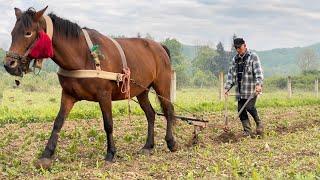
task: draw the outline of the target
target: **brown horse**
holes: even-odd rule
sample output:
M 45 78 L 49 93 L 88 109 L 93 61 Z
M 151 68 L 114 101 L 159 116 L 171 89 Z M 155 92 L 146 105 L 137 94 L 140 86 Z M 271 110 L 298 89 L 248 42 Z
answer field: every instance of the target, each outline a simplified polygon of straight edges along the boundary
M 109 162 L 113 161 L 116 151 L 113 136 L 112 101 L 125 99 L 125 94 L 121 93 L 121 88 L 114 81 L 96 78 L 74 78 L 58 76 L 62 89 L 60 111 L 55 119 L 51 135 L 43 152 L 37 164 L 45 168 L 50 167 L 52 157 L 56 147 L 59 133 L 67 116 L 75 103 L 81 100 L 85 100 L 99 102 L 103 117 L 104 127 L 107 138 L 107 149 L 105 160 Z M 171 68 L 169 51 L 162 45 L 154 41 L 141 38 L 120 38 L 115 40 L 120 44 L 124 51 L 127 61 L 128 66 L 131 71 L 131 77 L 138 83 L 145 87 L 152 88 L 160 95 L 167 99 L 170 99 L 170 82 L 172 69 Z M 48 15 L 52 19 L 53 25 L 53 32 L 52 43 L 54 54 L 51 58 L 59 67 L 68 70 L 94 70 L 95 66 L 84 36 L 80 28 L 77 24 L 61 18 L 52 13 Z M 31 8 L 24 12 L 15 7 L 16 22 L 11 34 L 12 38 L 11 46 L 5 60 L 5 69 L 11 74 L 17 76 L 22 76 L 23 72 L 28 68 L 31 59 L 23 56 L 33 43 L 37 40 L 40 31 L 46 31 L 46 23 L 42 17 L 47 7 L 38 12 Z M 101 60 L 101 69 L 105 71 L 122 73 L 122 67 L 121 58 L 118 50 L 112 41 L 95 30 L 86 28 L 93 43 L 100 45 L 100 50 L 105 57 L 105 60 Z M 154 130 L 155 112 L 149 101 L 147 90 L 131 83 L 130 97 L 137 97 L 138 101 L 146 116 L 148 123 L 148 130 L 146 142 L 142 149 L 142 152 L 148 153 L 154 148 Z M 175 151 L 177 147 L 173 134 L 174 114 L 174 109 L 172 103 L 160 97 L 159 100 L 167 121 L 167 126 L 165 140 L 170 151 Z

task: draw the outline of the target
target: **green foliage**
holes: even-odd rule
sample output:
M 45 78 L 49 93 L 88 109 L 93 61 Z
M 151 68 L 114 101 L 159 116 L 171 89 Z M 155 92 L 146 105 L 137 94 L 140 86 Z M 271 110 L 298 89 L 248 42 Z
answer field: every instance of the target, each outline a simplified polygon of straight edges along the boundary
M 192 78 L 191 83 L 196 87 L 201 87 L 199 88 L 207 87 L 211 87 L 215 86 L 218 82 L 216 81 L 218 81 L 209 70 L 205 72 L 198 69 L 194 74 Z
M 213 49 L 208 46 L 199 46 L 197 52 L 195 59 L 193 61 L 193 67 L 194 67 L 200 70 L 205 72 L 206 71 L 212 72 L 212 71 L 216 65 L 216 63 L 213 59 L 216 54 L 216 53 Z
M 167 38 L 166 40 L 161 43 L 167 46 L 170 51 L 171 57 L 171 62 L 174 67 L 177 65 L 181 65 L 181 64 L 185 63 L 186 58 L 182 53 L 182 46 L 183 46 L 178 40 L 174 39 Z
M 319 79 L 320 75 L 320 71 L 314 70 L 312 71 L 306 71 L 299 75 L 293 76 L 291 77 L 292 81 L 292 86 L 293 90 L 297 91 L 301 90 L 306 91 L 313 91 L 315 87 L 315 85 L 314 84 L 316 79 Z M 287 81 L 288 81 L 287 77 L 274 76 L 266 79 L 265 82 L 264 86 L 269 89 L 271 90 L 282 89 L 286 89 L 287 87 Z
M 190 70 L 190 65 L 186 59 L 186 58 L 182 53 L 182 45 L 179 41 L 175 39 L 171 39 L 167 38 L 166 40 L 161 43 L 165 45 L 166 45 L 170 51 L 171 57 L 171 63 L 173 67 L 176 72 L 177 84 L 177 88 L 188 86 L 190 82 L 190 77 L 188 71 L 189 68 Z
M 217 45 L 217 56 L 215 56 L 213 60 L 215 61 L 216 67 L 214 67 L 211 71 L 216 75 L 214 76 L 218 76 L 220 72 L 224 72 L 224 74 L 226 74 L 229 68 L 229 65 L 232 57 L 230 57 L 230 52 L 226 52 L 224 49 L 223 45 L 220 41 Z
M 316 70 L 318 67 L 319 61 L 318 63 L 319 58 L 314 50 L 310 48 L 305 48 L 307 49 L 302 49 L 297 56 L 297 63 L 299 67 L 302 72 L 314 70 Z
M 0 49 L 0 61 L 2 62 L 3 59 L 5 55 L 5 51 L 1 48 Z

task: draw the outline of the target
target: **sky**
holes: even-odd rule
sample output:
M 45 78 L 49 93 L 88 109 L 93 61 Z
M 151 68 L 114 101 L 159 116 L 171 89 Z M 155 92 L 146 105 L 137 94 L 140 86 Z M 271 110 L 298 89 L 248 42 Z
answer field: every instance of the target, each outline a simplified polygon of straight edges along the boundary
M 284 0 L 216 0 L 88 0 L 84 1 L 80 0 L 52 0 L 48 1 L 38 0 L 0 0 L 0 47 L 4 49 L 8 49 L 11 43 L 11 36 L 10 34 L 15 22 L 14 6 L 24 11 L 30 7 L 40 10 L 48 5 L 47 13 L 53 12 L 57 15 L 77 23 L 82 27 L 87 27 L 95 29 L 105 34 L 112 35 L 124 35 L 129 37 L 133 37 L 137 36 L 138 32 L 143 35 L 147 33 L 151 34 L 157 41 L 161 41 L 167 38 L 175 38 L 184 44 L 193 45 L 200 45 L 204 44 L 214 46 L 220 41 L 224 44 L 227 50 L 230 46 L 233 33 L 245 39 L 249 48 L 257 50 L 265 50 L 290 47 L 305 46 L 320 42 L 320 0 Z

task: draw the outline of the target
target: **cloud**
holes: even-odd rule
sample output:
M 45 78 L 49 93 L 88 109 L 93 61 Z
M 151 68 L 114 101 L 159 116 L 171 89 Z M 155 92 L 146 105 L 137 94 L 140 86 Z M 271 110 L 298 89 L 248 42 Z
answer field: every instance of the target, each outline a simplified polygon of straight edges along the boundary
M 246 0 L 241 1 L 235 0 L 172 0 L 168 1 L 150 0 L 141 0 L 137 1 L 131 0 L 97 0 L 85 1 L 75 0 L 67 1 L 63 0 L 47 1 L 48 2 L 34 0 L 28 1 L 16 0 L 18 1 L 9 1 L 0 0 L 1 5 L 0 11 L 5 13 L 0 13 L 0 47 L 7 48 L 10 44 L 10 32 L 15 22 L 13 7 L 18 7 L 24 10 L 31 6 L 35 7 L 38 10 L 49 4 L 48 12 L 54 11 L 58 16 L 66 18 L 78 23 L 80 25 L 96 29 L 101 32 L 107 34 L 132 36 L 136 36 L 138 32 L 144 34 L 149 33 L 155 37 L 159 41 L 163 40 L 168 37 L 175 37 L 180 41 L 187 44 L 197 44 L 206 43 L 215 44 L 221 40 L 228 47 L 230 46 L 231 38 L 234 33 L 247 39 L 249 47 L 253 49 L 263 50 L 280 47 L 288 47 L 309 45 L 313 43 L 320 42 L 320 37 L 317 35 L 320 28 L 320 6 L 320 2 L 312 0 L 307 0 L 302 2 L 297 0 L 256 0 L 258 1 Z

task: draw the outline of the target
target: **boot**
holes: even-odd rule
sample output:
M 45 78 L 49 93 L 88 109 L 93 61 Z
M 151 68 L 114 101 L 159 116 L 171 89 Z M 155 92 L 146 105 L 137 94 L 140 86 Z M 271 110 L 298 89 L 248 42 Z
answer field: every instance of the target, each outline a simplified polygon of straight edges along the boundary
M 251 125 L 249 119 L 241 121 L 242 123 L 243 128 L 244 132 L 243 130 L 243 136 L 248 137 L 248 136 L 252 136 Z
M 256 124 L 256 132 L 258 136 L 263 137 L 264 135 L 264 127 L 262 122 L 260 118 L 258 117 L 260 116 L 256 116 L 255 115 L 254 120 Z

